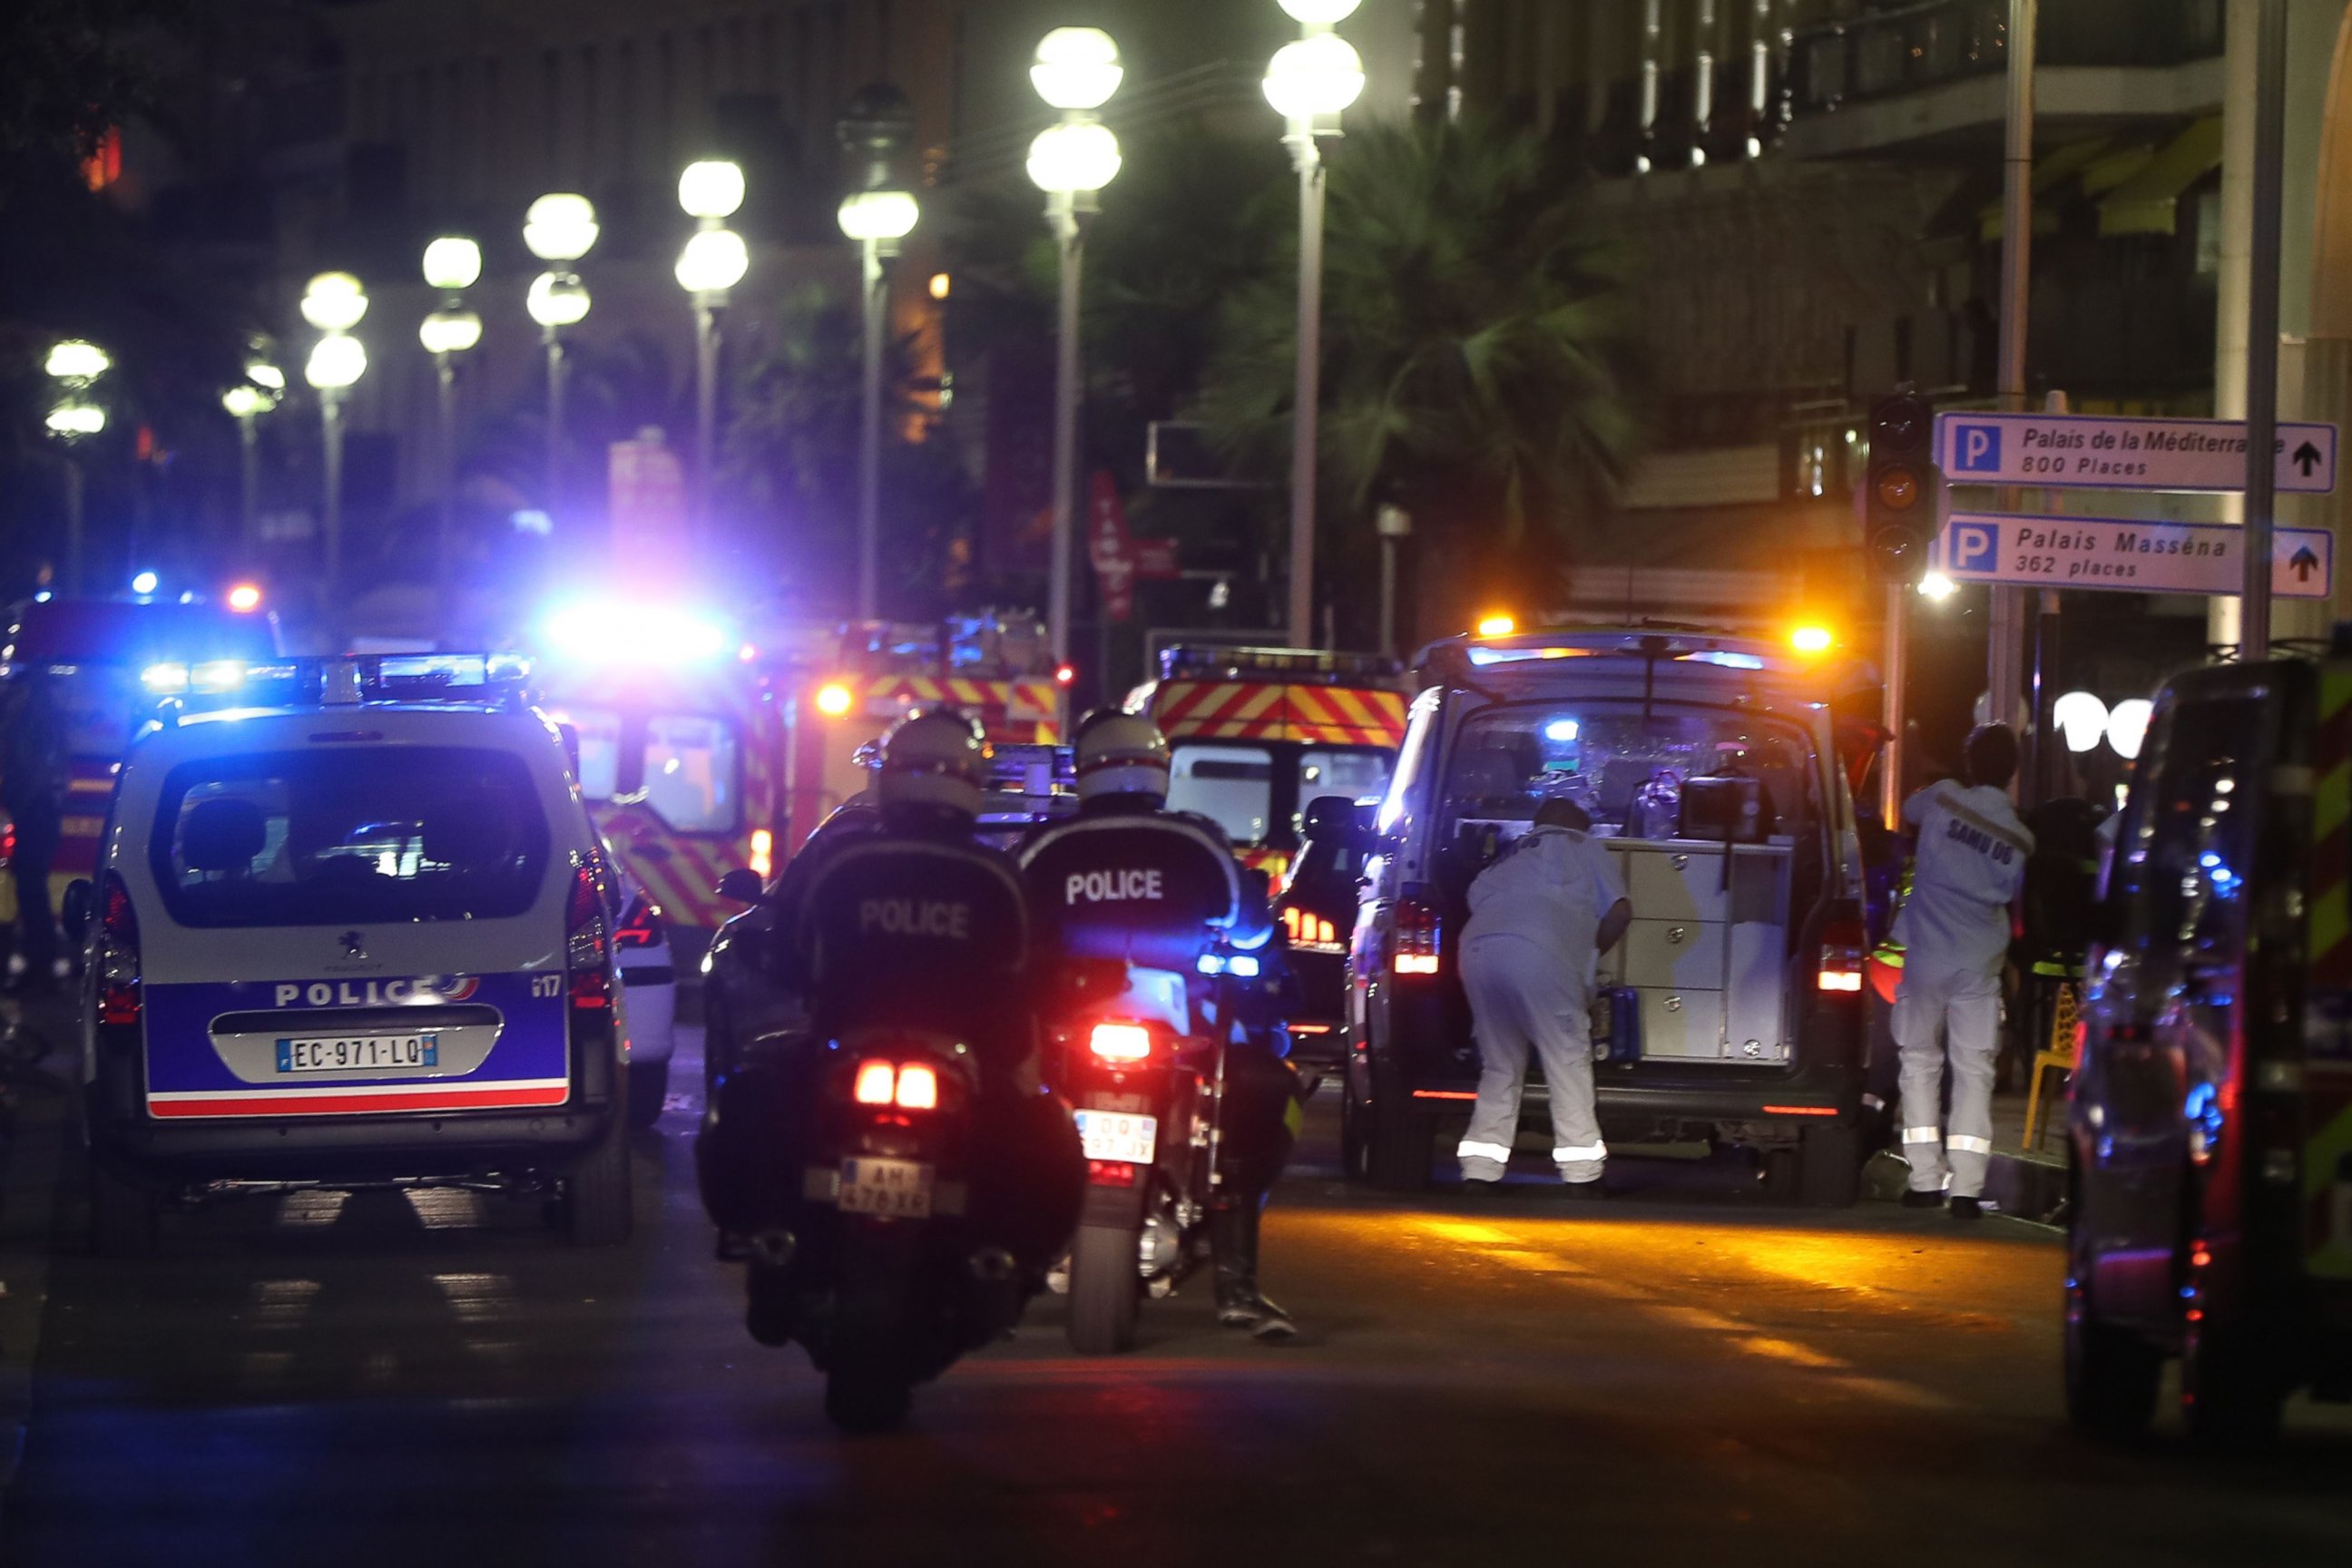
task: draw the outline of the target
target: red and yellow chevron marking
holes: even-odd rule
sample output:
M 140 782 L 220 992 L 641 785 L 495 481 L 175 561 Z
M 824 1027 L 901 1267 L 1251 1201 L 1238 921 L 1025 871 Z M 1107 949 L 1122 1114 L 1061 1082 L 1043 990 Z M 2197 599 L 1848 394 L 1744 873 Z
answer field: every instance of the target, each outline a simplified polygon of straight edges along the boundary
M 990 742 L 997 743 L 1053 743 L 1058 740 L 1059 689 L 1050 678 L 1009 680 L 925 676 L 893 676 L 874 680 L 866 689 L 863 710 L 868 716 L 888 718 L 924 704 L 950 703 L 978 717 Z
M 1405 724 L 1405 700 L 1402 694 L 1377 689 L 1272 682 L 1169 680 L 1158 684 L 1150 701 L 1151 715 L 1169 739 L 1264 740 L 1335 745 L 1396 747 L 1402 743 Z
M 2310 984 L 2315 988 L 2352 988 L 2352 898 L 2347 898 L 2347 873 L 2352 873 L 2352 664 L 2330 663 L 2322 668 L 2319 683 L 2312 861 L 2307 892 Z
M 678 834 L 639 807 L 610 805 L 594 807 L 597 823 L 630 876 L 674 924 L 713 930 L 740 908 L 716 896 L 715 888 L 723 872 L 750 864 L 747 838 L 725 838 Z

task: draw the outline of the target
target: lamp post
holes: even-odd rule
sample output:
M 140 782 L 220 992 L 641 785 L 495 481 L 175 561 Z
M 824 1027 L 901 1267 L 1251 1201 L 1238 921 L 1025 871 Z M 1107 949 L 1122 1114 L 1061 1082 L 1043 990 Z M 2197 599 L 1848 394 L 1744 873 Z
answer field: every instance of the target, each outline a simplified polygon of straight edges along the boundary
M 1339 134 L 1339 113 L 1360 95 L 1366 80 L 1358 51 L 1330 29 L 1356 10 L 1360 0 L 1279 0 L 1284 10 L 1301 24 L 1302 37 L 1275 53 L 1262 85 L 1267 100 L 1286 119 L 1285 142 L 1300 182 L 1298 282 L 1287 640 L 1295 647 L 1312 646 L 1320 310 L 1325 175 L 1318 139 Z
M 257 531 L 258 458 L 257 449 L 257 424 L 259 416 L 275 407 L 278 399 L 273 392 L 252 380 L 249 374 L 247 380 L 227 389 L 221 396 L 222 406 L 237 424 L 240 445 L 240 545 L 247 552 L 253 548 Z
M 724 220 L 739 209 L 746 194 L 741 167 L 728 160 L 702 160 L 688 165 L 680 176 L 678 194 L 681 209 L 698 220 L 698 229 L 684 247 L 675 268 L 675 278 L 691 297 L 697 318 L 697 387 L 693 521 L 696 533 L 707 540 L 712 527 L 717 437 L 717 390 L 722 314 L 730 291 L 748 272 L 749 250 L 741 236 L 725 226 Z
M 879 507 L 879 460 L 882 416 L 882 364 L 887 302 L 885 265 L 919 219 L 919 204 L 912 193 L 894 184 L 893 163 L 912 138 L 915 117 L 905 95 L 895 85 L 877 82 L 858 90 L 836 128 L 840 144 L 854 163 L 856 187 L 840 204 L 837 222 L 845 236 L 860 244 L 863 342 L 863 378 L 858 481 L 858 616 L 869 621 L 878 615 Z
M 445 616 L 454 573 L 455 538 L 455 503 L 457 478 L 456 387 L 457 356 L 478 345 L 483 327 L 478 314 L 464 307 L 463 291 L 478 280 L 483 267 L 479 244 L 468 237 L 446 236 L 431 240 L 424 252 L 422 267 L 425 282 L 442 294 L 442 304 L 419 323 L 419 340 L 435 362 L 440 443 L 440 478 L 437 524 L 436 577 Z
M 1080 394 L 1079 309 L 1084 223 L 1097 210 L 1095 195 L 1117 175 L 1122 161 L 1117 138 L 1094 112 L 1115 93 L 1124 75 L 1117 47 L 1108 33 L 1091 27 L 1062 27 L 1049 32 L 1040 43 L 1031 71 L 1032 84 L 1048 105 L 1063 111 L 1062 121 L 1041 132 L 1033 142 L 1026 164 L 1030 178 L 1047 195 L 1046 216 L 1057 241 L 1060 279 L 1055 384 L 1049 616 L 1056 667 L 1067 666 L 1070 649 L 1071 576 L 1074 550 L 1077 417 Z
M 1402 507 L 1385 502 L 1377 510 L 1375 521 L 1381 545 L 1380 585 L 1380 650 L 1384 657 L 1395 655 L 1396 570 L 1399 543 L 1412 532 L 1412 518 Z
M 65 447 L 66 494 L 68 520 L 67 592 L 77 595 L 82 589 L 84 559 L 84 475 L 74 446 L 82 439 L 101 433 L 107 421 L 104 409 L 89 396 L 91 386 L 110 366 L 110 358 L 96 345 L 81 340 L 67 340 L 55 344 L 45 360 L 44 371 L 58 384 L 59 398 L 47 414 L 45 425 Z
M 342 402 L 349 390 L 366 370 L 366 357 L 362 344 L 348 333 L 365 315 L 369 302 L 360 280 L 350 273 L 330 272 L 311 278 L 299 306 L 305 321 L 323 333 L 305 363 L 305 380 L 320 394 L 324 458 L 322 521 L 321 599 L 331 603 L 339 585 L 341 540 Z
M 557 510 L 562 472 L 564 368 L 561 330 L 584 320 L 592 302 L 584 283 L 569 268 L 593 247 L 600 231 L 592 202 L 577 194 L 551 194 L 536 199 L 528 210 L 522 237 L 533 256 L 551 265 L 530 285 L 526 304 L 531 319 L 541 326 L 547 353 L 548 390 L 546 505 L 551 517 Z

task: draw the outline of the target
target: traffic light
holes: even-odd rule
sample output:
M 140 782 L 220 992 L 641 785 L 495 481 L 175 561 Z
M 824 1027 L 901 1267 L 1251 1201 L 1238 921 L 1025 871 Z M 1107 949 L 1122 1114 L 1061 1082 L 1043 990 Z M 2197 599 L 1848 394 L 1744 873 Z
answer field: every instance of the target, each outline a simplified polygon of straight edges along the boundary
M 1874 398 L 1868 416 L 1869 451 L 1862 509 L 1865 549 L 1874 572 L 1884 581 L 1916 584 L 1926 574 L 1937 521 L 1937 494 L 1940 479 L 1931 462 L 1932 411 L 1924 400 L 1907 391 Z

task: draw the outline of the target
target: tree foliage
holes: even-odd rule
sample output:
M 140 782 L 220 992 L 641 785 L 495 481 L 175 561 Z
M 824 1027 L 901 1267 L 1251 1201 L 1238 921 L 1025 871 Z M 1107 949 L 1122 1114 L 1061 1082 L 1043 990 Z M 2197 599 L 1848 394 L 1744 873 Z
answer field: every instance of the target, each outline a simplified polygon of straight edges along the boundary
M 1626 264 L 1567 175 L 1533 135 L 1485 121 L 1370 126 L 1335 148 L 1328 172 L 1320 426 L 1323 559 L 1341 568 L 1367 558 L 1373 506 L 1393 500 L 1413 514 L 1423 560 L 1446 559 L 1444 580 L 1467 594 L 1498 593 L 1571 557 L 1581 523 L 1621 480 L 1638 432 L 1630 343 L 1620 300 Z M 1292 426 L 1297 321 L 1294 241 L 1224 304 L 1197 406 L 1213 438 L 1242 468 L 1273 479 L 1286 471 Z M 1462 606 L 1423 601 L 1423 622 L 1445 622 Z

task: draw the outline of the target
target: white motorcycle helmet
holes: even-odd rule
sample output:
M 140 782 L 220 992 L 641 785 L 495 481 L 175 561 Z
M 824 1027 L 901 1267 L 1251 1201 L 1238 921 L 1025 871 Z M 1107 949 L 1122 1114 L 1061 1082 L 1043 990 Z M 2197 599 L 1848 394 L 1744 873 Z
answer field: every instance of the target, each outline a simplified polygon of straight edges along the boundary
M 970 824 L 981 813 L 993 753 L 977 720 L 950 707 L 910 710 L 885 737 L 876 786 L 878 803 L 887 818 Z
M 1160 731 L 1148 718 L 1117 710 L 1101 710 L 1087 717 L 1079 726 L 1075 745 L 1076 784 L 1082 806 L 1097 805 L 1113 799 L 1147 801 L 1154 810 L 1164 805 L 1169 793 L 1171 774 L 1170 747 Z

